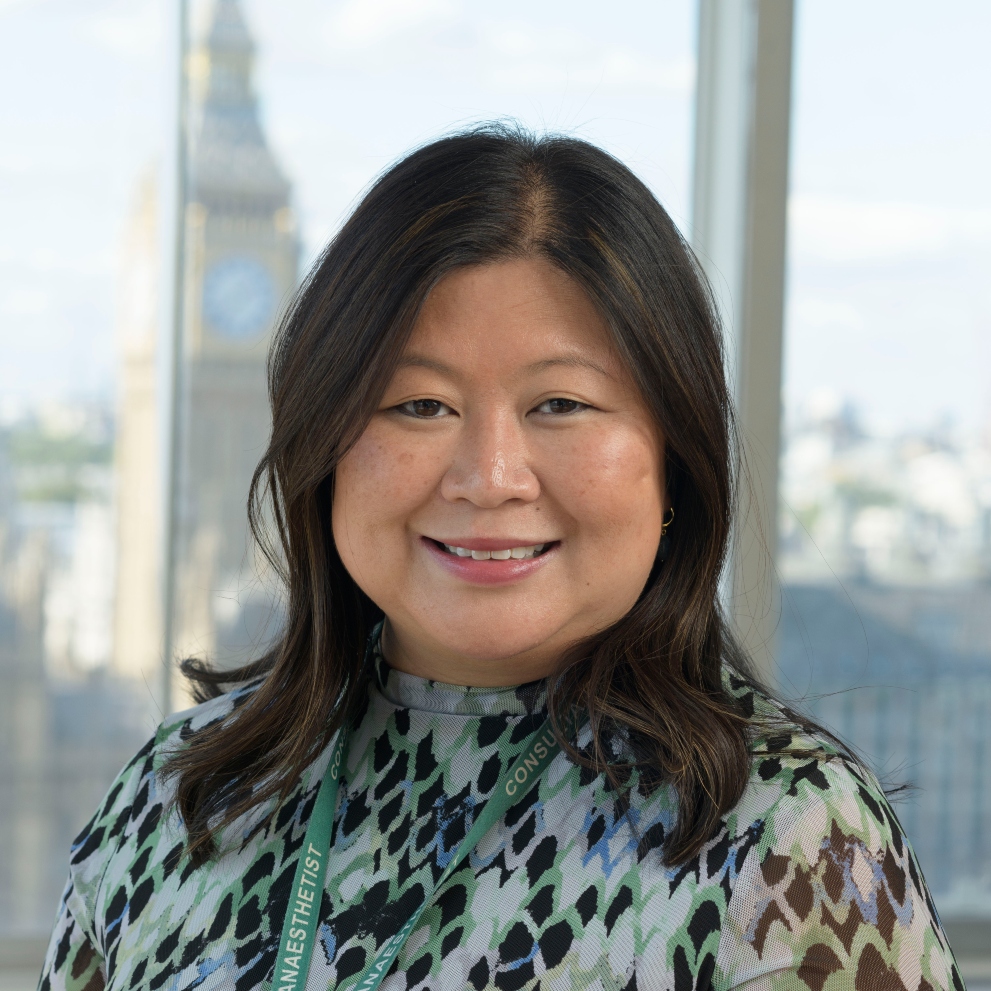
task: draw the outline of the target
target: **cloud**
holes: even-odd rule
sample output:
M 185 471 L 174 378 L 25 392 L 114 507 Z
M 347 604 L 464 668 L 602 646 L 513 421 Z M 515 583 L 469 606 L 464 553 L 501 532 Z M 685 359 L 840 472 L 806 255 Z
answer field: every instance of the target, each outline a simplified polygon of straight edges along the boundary
M 463 8 L 461 0 L 350 0 L 335 11 L 325 24 L 326 44 L 367 72 L 372 66 L 390 69 L 436 67 L 456 77 L 467 75 L 502 94 L 562 93 L 594 90 L 599 93 L 691 95 L 696 67 L 692 57 L 663 60 L 629 45 L 609 43 L 592 31 L 580 31 L 573 25 L 473 15 Z
M 694 86 L 695 64 L 693 59 L 687 58 L 664 62 L 648 58 L 630 48 L 610 47 L 598 51 L 589 43 L 567 50 L 554 40 L 526 37 L 517 32 L 505 32 L 491 41 L 491 59 L 487 75 L 488 83 L 503 90 L 525 92 L 537 89 L 559 91 L 595 86 L 599 91 L 681 95 L 689 94 Z
M 50 307 L 50 301 L 47 293 L 36 289 L 22 288 L 12 290 L 7 293 L 0 307 L 5 314 L 12 316 L 34 316 L 46 312 Z
M 415 28 L 438 23 L 449 22 L 457 17 L 460 12 L 460 3 L 456 0 L 350 0 L 338 9 L 328 22 L 327 27 L 329 43 L 334 47 L 366 46 L 388 38 L 393 38 Z
M 11 174 L 27 175 L 36 170 L 36 163 L 30 156 L 22 152 L 5 149 L 0 155 L 0 172 Z
M 85 26 L 85 34 L 103 47 L 117 54 L 134 59 L 143 59 L 153 57 L 161 51 L 163 28 L 159 5 L 146 0 L 126 5 L 118 12 L 101 14 L 90 19 Z
M 689 95 L 694 87 L 695 63 L 691 56 L 665 61 L 652 58 L 628 46 L 606 45 L 593 35 L 559 25 L 552 27 L 526 22 L 504 23 L 489 20 L 480 30 L 479 42 L 487 58 L 485 68 L 489 83 L 503 90 L 528 92 L 537 89 L 560 91 L 576 88 L 594 87 L 600 91 L 627 91 Z
M 789 200 L 789 234 L 794 252 L 799 256 L 831 262 L 885 260 L 937 254 L 957 244 L 991 247 L 991 210 L 967 210 L 936 207 L 910 203 L 857 201 L 796 195 Z
M 798 324 L 815 329 L 834 328 L 845 328 L 855 330 L 865 329 L 866 323 L 861 312 L 843 299 L 830 299 L 812 296 L 796 296 L 789 303 L 789 324 Z

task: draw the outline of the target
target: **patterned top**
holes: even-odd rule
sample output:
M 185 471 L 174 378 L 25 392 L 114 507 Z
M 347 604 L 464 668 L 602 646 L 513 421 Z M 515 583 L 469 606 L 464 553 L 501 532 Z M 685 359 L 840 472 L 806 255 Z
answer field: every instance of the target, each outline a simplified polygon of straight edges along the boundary
M 726 989 L 753 991 L 962 991 L 963 985 L 914 855 L 876 781 L 821 740 L 799 737 L 794 744 L 835 755 L 831 760 L 756 755 L 746 794 L 695 859 L 673 868 L 663 865 L 660 846 L 677 813 L 669 788 L 643 789 L 634 781 L 626 816 L 606 782 L 558 755 L 535 787 L 478 844 L 423 915 L 382 985 L 383 991 L 584 991 Z M 269 823 L 260 807 L 224 831 L 218 857 L 196 870 L 181 855 L 185 836 L 157 770 L 170 749 L 243 703 L 251 688 L 229 694 L 171 718 L 120 775 L 97 813 L 72 846 L 70 875 L 43 970 L 40 991 L 119 989 L 248 991 L 271 983 L 282 924 L 309 814 L 332 748 L 323 750 Z M 395 672 L 380 659 L 349 747 L 308 989 L 351 988 L 382 946 L 409 919 L 525 739 L 544 719 L 542 683 L 504 689 L 454 687 Z M 759 719 L 780 715 L 762 695 L 727 674 L 727 685 Z

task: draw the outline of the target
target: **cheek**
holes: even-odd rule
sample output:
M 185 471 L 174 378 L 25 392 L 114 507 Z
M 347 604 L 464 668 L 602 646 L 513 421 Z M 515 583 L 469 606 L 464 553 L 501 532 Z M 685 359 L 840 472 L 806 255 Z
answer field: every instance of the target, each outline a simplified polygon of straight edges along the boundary
M 408 516 L 430 496 L 437 484 L 435 459 L 409 443 L 407 439 L 373 422 L 341 462 L 336 472 L 333 517 L 334 536 L 340 550 L 344 541 L 361 542 L 366 553 L 376 544 L 394 540 Z
M 592 539 L 605 539 L 611 542 L 613 551 L 621 558 L 630 553 L 635 558 L 646 555 L 652 560 L 656 548 L 651 542 L 659 538 L 663 506 L 662 460 L 656 441 L 639 430 L 603 431 L 586 437 L 565 452 L 566 456 L 558 461 L 554 486 L 556 499 L 576 521 L 581 532 Z

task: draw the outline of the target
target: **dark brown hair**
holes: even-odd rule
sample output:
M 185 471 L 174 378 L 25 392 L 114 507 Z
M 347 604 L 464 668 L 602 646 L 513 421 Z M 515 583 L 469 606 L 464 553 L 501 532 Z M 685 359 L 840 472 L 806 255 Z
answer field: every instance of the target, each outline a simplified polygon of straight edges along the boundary
M 356 715 L 366 690 L 365 641 L 381 613 L 352 580 L 337 554 L 330 526 L 335 467 L 373 414 L 425 298 L 437 281 L 456 268 L 507 258 L 542 256 L 573 278 L 597 305 L 648 407 L 666 436 L 668 493 L 677 515 L 668 557 L 654 569 L 635 607 L 617 623 L 576 646 L 562 661 L 560 676 L 548 681 L 548 705 L 559 727 L 573 705 L 587 711 L 594 731 L 592 749 L 580 753 L 566 740 L 569 757 L 620 782 L 632 765 L 610 766 L 603 741 L 617 726 L 628 729 L 646 778 L 670 782 L 678 793 L 679 815 L 663 851 L 670 864 L 694 855 L 742 795 L 750 776 L 750 722 L 721 680 L 724 661 L 749 678 L 747 662 L 728 631 L 719 607 L 718 588 L 730 532 L 734 469 L 732 417 L 713 297 L 691 251 L 660 203 L 630 170 L 599 148 L 568 137 L 536 137 L 502 126 L 487 126 L 430 143 L 397 163 L 378 179 L 314 266 L 281 323 L 270 357 L 271 441 L 253 479 L 249 509 L 252 529 L 286 583 L 287 613 L 281 638 L 265 658 L 234 671 L 218 672 L 199 662 L 184 663 L 204 699 L 227 685 L 260 677 L 233 720 L 222 720 L 195 734 L 165 769 L 177 778 L 177 802 L 196 862 L 211 854 L 216 830 L 272 795 L 285 796 L 336 729 Z

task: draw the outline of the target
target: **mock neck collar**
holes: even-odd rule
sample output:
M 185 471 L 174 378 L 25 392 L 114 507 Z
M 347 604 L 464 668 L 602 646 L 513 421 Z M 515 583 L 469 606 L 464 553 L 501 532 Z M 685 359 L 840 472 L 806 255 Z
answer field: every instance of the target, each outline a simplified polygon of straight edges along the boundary
M 377 688 L 387 700 L 398 707 L 444 714 L 468 716 L 523 716 L 544 710 L 546 701 L 546 687 L 543 679 L 520 685 L 497 688 L 453 685 L 416 676 L 392 669 L 381 653 L 377 637 L 372 657 Z

